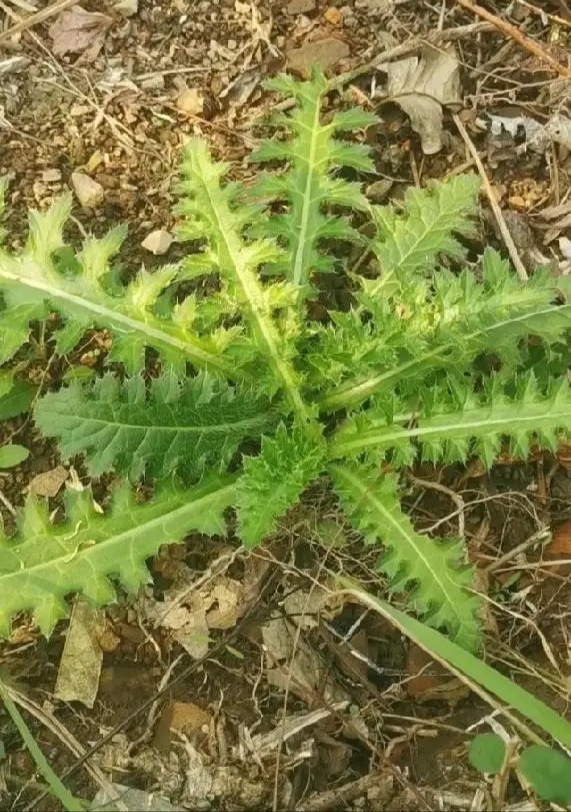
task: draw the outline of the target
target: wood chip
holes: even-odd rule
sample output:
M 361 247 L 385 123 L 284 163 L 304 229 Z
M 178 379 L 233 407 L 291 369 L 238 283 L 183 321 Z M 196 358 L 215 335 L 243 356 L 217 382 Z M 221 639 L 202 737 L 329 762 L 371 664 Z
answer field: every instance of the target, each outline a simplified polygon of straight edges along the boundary
M 314 10 L 316 6 L 315 0 L 291 0 L 291 2 L 287 5 L 286 9 L 286 13 L 292 16 L 305 13 L 310 12 Z

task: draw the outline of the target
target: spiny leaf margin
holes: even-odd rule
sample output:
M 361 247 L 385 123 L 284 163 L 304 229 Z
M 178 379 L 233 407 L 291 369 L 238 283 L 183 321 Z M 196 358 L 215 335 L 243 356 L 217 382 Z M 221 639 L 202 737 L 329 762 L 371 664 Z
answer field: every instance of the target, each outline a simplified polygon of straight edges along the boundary
M 421 614 L 424 621 L 435 628 L 444 627 L 448 629 L 453 640 L 468 650 L 477 650 L 481 639 L 481 626 L 476 614 L 481 607 L 481 600 L 475 593 L 468 591 L 473 585 L 473 569 L 465 564 L 462 540 L 458 539 L 434 540 L 416 533 L 409 519 L 402 510 L 398 496 L 398 482 L 396 476 L 380 474 L 374 467 L 357 466 L 353 464 L 331 464 L 329 468 L 337 494 L 354 527 L 362 533 L 368 544 L 382 544 L 386 551 L 380 558 L 378 566 L 389 578 L 389 586 L 392 592 L 407 591 L 413 607 Z
M 82 595 L 95 606 L 104 606 L 116 600 L 115 588 L 109 579 L 115 575 L 124 588 L 132 593 L 151 579 L 144 561 L 157 553 L 161 545 L 179 542 L 191 531 L 212 535 L 226 533 L 223 512 L 234 499 L 235 478 L 214 476 L 187 490 L 164 486 L 149 502 L 137 505 L 131 489 L 125 486 L 116 493 L 110 510 L 104 515 L 96 510 L 89 490 L 71 490 L 65 495 L 67 520 L 54 525 L 50 522 L 46 504 L 31 496 L 18 519 L 18 533 L 11 539 L 0 531 L 0 636 L 8 637 L 14 614 L 31 609 L 37 624 L 45 635 L 49 635 L 57 622 L 68 614 L 64 598 L 73 592 Z

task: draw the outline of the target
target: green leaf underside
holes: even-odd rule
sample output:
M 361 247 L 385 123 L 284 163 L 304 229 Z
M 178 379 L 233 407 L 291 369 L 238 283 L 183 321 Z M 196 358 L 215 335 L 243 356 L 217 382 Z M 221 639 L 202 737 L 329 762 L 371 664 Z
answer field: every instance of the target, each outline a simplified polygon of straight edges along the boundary
M 13 375 L 8 371 L 4 370 L 0 370 L 0 405 L 8 393 L 13 389 L 15 381 Z
M 25 381 L 19 380 L 15 380 L 11 387 L 0 399 L 0 420 L 6 420 L 15 417 L 28 411 L 32 403 L 36 393 L 37 387 Z
M 571 430 L 571 390 L 565 381 L 548 397 L 538 394 L 534 379 L 530 377 L 524 382 L 518 397 L 510 399 L 501 392 L 492 392 L 486 403 L 473 396 L 468 396 L 463 407 L 448 403 L 444 407 L 436 405 L 429 416 L 418 416 L 412 426 L 387 425 L 384 415 L 373 410 L 365 411 L 362 416 L 347 422 L 331 440 L 331 455 L 336 458 L 348 456 L 356 457 L 365 452 L 374 451 L 377 456 L 393 451 L 396 462 L 410 464 L 416 456 L 416 443 L 420 444 L 423 459 L 451 462 L 464 461 L 473 453 L 479 454 L 488 465 L 492 465 L 504 438 L 509 436 L 513 455 L 527 457 L 530 445 L 534 441 L 555 451 L 560 435 L 566 436 Z
M 480 598 L 467 590 L 472 586 L 473 572 L 465 563 L 462 543 L 460 539 L 432 540 L 415 532 L 410 521 L 401 509 L 397 493 L 397 479 L 391 476 L 382 477 L 375 470 L 353 465 L 331 465 L 329 469 L 342 506 L 356 529 L 361 532 L 369 544 L 382 544 L 386 551 L 379 561 L 379 567 L 389 578 L 392 592 L 408 590 L 412 606 L 423 614 L 425 622 L 434 627 L 447 627 L 454 641 L 470 650 L 476 649 L 480 639 L 480 624 L 475 614 L 482 604 Z
M 257 457 L 244 458 L 244 474 L 237 485 L 237 511 L 239 537 L 250 547 L 254 547 L 275 530 L 278 519 L 300 498 L 302 491 L 322 472 L 324 456 L 324 445 L 319 437 L 313 438 L 301 429 L 295 429 L 290 433 L 282 423 L 273 438 L 263 437 L 261 452 Z
M 86 454 L 89 472 L 94 477 L 111 470 L 135 479 L 144 474 L 163 479 L 175 471 L 187 481 L 201 474 L 205 469 L 223 471 L 242 441 L 248 438 L 255 439 L 276 422 L 268 402 L 243 388 L 238 391 L 206 373 L 181 381 L 172 371 L 151 382 L 148 391 L 141 377 L 128 379 L 122 384 L 115 376 L 109 375 L 95 381 L 91 388 L 76 384 L 46 396 L 37 404 L 34 414 L 36 423 L 46 437 L 58 437 L 60 451 L 67 459 L 78 453 Z
M 42 632 L 49 635 L 57 621 L 67 615 L 64 597 L 75 592 L 80 593 L 96 606 L 102 606 L 115 601 L 115 591 L 109 577 L 117 577 L 124 588 L 134 591 L 151 579 L 144 560 L 156 554 L 162 545 L 181 541 L 187 533 L 194 531 L 211 535 L 225 533 L 223 513 L 234 498 L 234 480 L 230 477 L 211 477 L 188 491 L 164 487 L 149 503 L 137 505 L 129 489 L 125 488 L 116 494 L 110 510 L 104 517 L 95 510 L 89 491 L 66 493 L 67 517 L 65 522 L 55 525 L 50 523 L 46 506 L 31 497 L 19 518 L 18 535 L 12 540 L 0 534 L 0 635 L 9 635 L 11 618 L 20 611 L 31 610 Z
M 30 454 L 29 450 L 21 445 L 9 443 L 10 444 L 0 447 L 0 468 L 11 468 L 17 466 L 28 458 Z

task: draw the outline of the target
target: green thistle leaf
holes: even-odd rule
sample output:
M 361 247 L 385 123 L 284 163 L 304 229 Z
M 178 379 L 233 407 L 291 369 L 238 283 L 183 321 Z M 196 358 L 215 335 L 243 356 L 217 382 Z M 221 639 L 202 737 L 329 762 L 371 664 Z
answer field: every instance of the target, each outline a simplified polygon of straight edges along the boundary
M 377 117 L 360 109 L 335 114 L 327 124 L 322 121 L 321 105 L 328 84 L 320 70 L 315 70 L 309 82 L 299 82 L 286 75 L 266 83 L 267 87 L 294 98 L 297 106 L 292 116 L 282 116 L 276 121 L 293 135 L 289 142 L 267 141 L 250 157 L 253 162 L 288 161 L 288 170 L 281 176 L 270 175 L 262 176 L 252 193 L 253 199 L 284 202 L 287 207 L 286 213 L 271 216 L 258 227 L 262 234 L 281 238 L 288 248 L 287 255 L 279 262 L 274 262 L 273 273 L 283 273 L 292 284 L 308 293 L 312 273 L 332 270 L 332 258 L 320 250 L 319 241 L 328 238 L 356 240 L 360 238 L 344 219 L 335 216 L 325 208 L 334 205 L 365 211 L 370 208 L 357 183 L 350 183 L 338 177 L 332 177 L 332 172 L 344 166 L 364 172 L 375 171 L 367 147 L 335 140 L 334 133 L 366 127 L 376 123 Z
M 171 371 L 151 381 L 148 391 L 142 378 L 136 377 L 121 383 L 114 375 L 107 375 L 87 387 L 77 383 L 41 399 L 34 410 L 35 422 L 46 437 L 58 437 L 61 454 L 67 459 L 79 453 L 86 454 L 89 473 L 95 477 L 112 470 L 135 480 L 145 472 L 150 476 L 162 478 L 176 472 L 187 481 L 194 479 L 205 470 L 223 471 L 240 444 L 247 438 L 257 438 L 276 421 L 267 402 L 242 389 L 238 391 L 205 373 L 182 381 Z
M 321 472 L 324 459 L 324 445 L 320 437 L 313 437 L 300 429 L 295 429 L 290 433 L 283 424 L 278 427 L 273 438 L 263 437 L 261 452 L 258 457 L 248 457 L 244 459 L 244 473 L 238 483 L 237 498 L 238 529 L 239 537 L 249 547 L 256 546 L 275 530 L 278 520 L 299 498 L 302 492 Z
M 115 600 L 115 590 L 109 578 L 116 576 L 123 587 L 132 592 L 151 579 L 144 562 L 164 544 L 179 542 L 191 531 L 209 534 L 225 534 L 223 512 L 233 500 L 234 486 L 232 478 L 211 478 L 189 490 L 164 489 L 146 504 L 137 505 L 130 491 L 124 488 L 116 495 L 110 511 L 105 515 L 96 510 L 89 491 L 71 491 L 66 494 L 67 520 L 56 525 L 50 524 L 47 507 L 33 498 L 29 499 L 20 518 L 16 538 L 8 539 L 0 530 L 0 635 L 8 636 L 12 617 L 20 611 L 31 610 L 43 633 L 49 635 L 57 621 L 67 615 L 64 599 L 69 593 L 78 592 L 96 606 L 103 606 Z
M 462 541 L 458 539 L 432 540 L 415 532 L 409 519 L 402 511 L 397 494 L 397 479 L 391 476 L 380 476 L 376 470 L 354 465 L 334 465 L 330 470 L 337 493 L 353 525 L 362 533 L 369 544 L 382 544 L 386 551 L 379 561 L 379 567 L 389 578 L 391 591 L 409 590 L 411 605 L 423 615 L 424 621 L 435 628 L 446 627 L 455 641 L 469 650 L 477 649 L 480 641 L 480 625 L 476 614 L 481 605 L 481 599 L 469 590 L 473 580 L 473 570 L 466 565 Z

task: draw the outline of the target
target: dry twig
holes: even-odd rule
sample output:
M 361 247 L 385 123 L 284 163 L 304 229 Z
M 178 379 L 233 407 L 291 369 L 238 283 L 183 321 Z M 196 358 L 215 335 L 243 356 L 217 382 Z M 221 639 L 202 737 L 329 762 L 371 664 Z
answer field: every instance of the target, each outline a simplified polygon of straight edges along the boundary
M 453 114 L 453 119 L 459 132 L 465 142 L 466 146 L 476 165 L 481 176 L 487 196 L 499 229 L 509 254 L 518 276 L 523 281 L 527 281 L 528 275 L 525 267 L 519 255 L 515 244 L 511 234 L 507 226 L 500 207 L 495 196 L 484 166 L 474 144 L 461 120 L 457 114 Z
M 69 7 L 77 4 L 78 0 L 58 0 L 53 4 L 39 11 L 11 27 L 5 31 L 0 33 L 0 43 L 7 41 L 14 35 L 30 28 L 46 20 Z
M 457 0 L 458 4 L 490 23 L 498 30 L 515 41 L 524 48 L 540 60 L 549 65 L 560 75 L 568 79 L 571 79 L 571 70 L 568 66 L 563 65 L 546 51 L 534 40 L 526 35 L 516 26 L 504 20 L 481 6 L 474 3 L 470 0 Z
M 545 16 L 549 20 L 559 25 L 571 28 L 571 20 L 559 16 L 545 11 L 527 0 L 518 0 L 519 3 L 539 15 Z
M 377 53 L 373 58 L 359 65 L 355 68 L 329 80 L 328 85 L 328 90 L 339 90 L 361 76 L 378 68 L 385 63 L 407 55 L 423 47 L 436 47 L 445 42 L 472 36 L 479 32 L 494 30 L 494 26 L 485 22 L 480 22 L 432 32 L 429 37 L 415 36 L 411 37 L 404 43 Z M 272 107 L 272 111 L 283 112 L 295 106 L 295 99 L 286 99 Z M 268 111 L 265 107 L 245 124 L 248 128 L 258 119 L 267 116 Z

